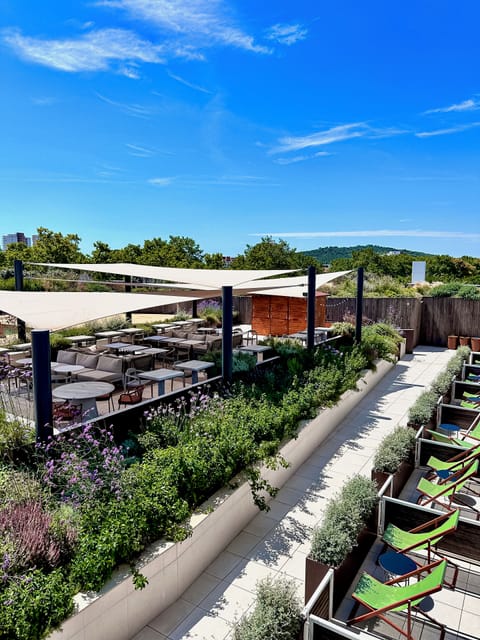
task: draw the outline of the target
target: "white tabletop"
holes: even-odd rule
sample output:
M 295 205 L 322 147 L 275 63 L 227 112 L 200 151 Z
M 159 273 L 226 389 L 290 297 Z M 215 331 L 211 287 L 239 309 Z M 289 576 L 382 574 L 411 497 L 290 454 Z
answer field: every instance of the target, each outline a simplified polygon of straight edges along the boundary
M 55 372 L 58 373 L 77 373 L 85 368 L 85 367 L 81 365 L 71 364 L 64 364 L 66 363 L 59 364 L 57 363 L 55 368 Z
M 73 343 L 79 342 L 90 341 L 95 341 L 95 336 L 87 335 L 75 335 L 71 336 L 66 336 L 65 339 L 66 339 Z
M 137 374 L 139 378 L 156 381 L 160 381 L 183 376 L 185 374 L 181 371 L 164 368 L 160 368 L 151 371 L 139 373 Z
M 129 335 L 132 334 L 144 333 L 144 330 L 140 328 L 127 328 L 125 329 L 119 329 L 119 331 L 120 333 Z
M 83 382 L 78 382 L 62 385 L 52 390 L 52 396 L 62 399 L 69 400 L 77 400 L 93 398 L 113 392 L 115 388 L 113 384 L 95 381 L 81 381 Z
M 183 369 L 195 371 L 200 371 L 214 366 L 214 363 L 205 361 L 197 360 L 191 360 L 175 364 L 175 368 L 179 369 Z
M 103 331 L 99 332 L 96 332 L 95 335 L 96 337 L 105 338 L 116 337 L 121 335 L 121 331 Z

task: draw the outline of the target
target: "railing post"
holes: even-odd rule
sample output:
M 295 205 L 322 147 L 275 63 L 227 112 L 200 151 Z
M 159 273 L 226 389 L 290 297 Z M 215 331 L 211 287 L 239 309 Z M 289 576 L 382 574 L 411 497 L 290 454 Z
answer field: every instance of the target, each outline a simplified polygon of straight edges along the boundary
M 232 286 L 223 286 L 222 289 L 222 375 L 225 382 L 229 382 L 232 380 L 233 366 L 232 340 L 233 318 L 233 291 Z
M 53 435 L 52 416 L 51 371 L 51 366 L 49 332 L 48 330 L 32 330 L 32 363 L 33 395 L 37 441 L 45 442 L 49 436 Z
M 24 287 L 23 263 L 21 260 L 15 259 L 14 263 L 15 291 L 23 291 Z M 25 344 L 26 340 L 26 326 L 24 321 L 17 317 L 17 331 L 18 339 Z
M 363 267 L 359 267 L 357 271 L 357 285 L 356 308 L 356 317 L 355 338 L 355 342 L 360 343 L 361 342 L 362 332 L 363 303 L 364 272 Z
M 130 275 L 126 275 L 124 279 L 125 283 L 125 293 L 131 293 L 132 288 L 131 286 L 132 280 L 132 276 Z M 126 312 L 126 319 L 130 324 L 132 320 L 132 312 Z
M 307 307 L 307 349 L 313 350 L 315 339 L 315 324 L 316 280 L 316 271 L 314 266 L 308 266 L 308 284 Z

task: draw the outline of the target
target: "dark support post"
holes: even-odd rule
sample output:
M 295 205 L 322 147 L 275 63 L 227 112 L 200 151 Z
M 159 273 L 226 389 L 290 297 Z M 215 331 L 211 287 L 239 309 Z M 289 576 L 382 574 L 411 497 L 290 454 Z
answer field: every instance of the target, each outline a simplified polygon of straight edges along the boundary
M 15 259 L 14 264 L 15 290 L 18 291 L 23 291 L 24 287 L 23 268 L 23 261 Z M 26 343 L 26 326 L 24 321 L 18 318 L 17 321 L 17 330 L 18 338 L 21 342 Z
M 131 287 L 132 278 L 130 275 L 126 275 L 125 278 L 125 292 L 127 293 L 131 293 L 132 288 Z M 127 321 L 131 323 L 132 319 L 132 313 L 130 312 L 126 312 L 126 317 Z
M 52 416 L 51 371 L 51 366 L 49 332 L 48 330 L 32 330 L 31 334 L 32 340 L 32 363 L 33 385 L 33 393 L 37 441 L 46 441 L 49 436 L 53 435 Z
M 194 300 L 193 302 L 192 300 L 192 318 L 198 318 L 197 301 L 198 300 Z
M 223 286 L 222 289 L 222 375 L 225 382 L 230 382 L 232 378 L 233 363 L 232 342 L 233 316 L 233 291 L 232 286 Z
M 316 291 L 316 271 L 314 266 L 308 266 L 308 284 L 307 307 L 307 349 L 313 350 L 315 339 L 315 313 Z
M 362 334 L 363 303 L 364 270 L 363 267 L 359 267 L 357 271 L 357 286 L 356 309 L 356 319 L 355 336 L 355 340 L 357 343 L 361 342 Z

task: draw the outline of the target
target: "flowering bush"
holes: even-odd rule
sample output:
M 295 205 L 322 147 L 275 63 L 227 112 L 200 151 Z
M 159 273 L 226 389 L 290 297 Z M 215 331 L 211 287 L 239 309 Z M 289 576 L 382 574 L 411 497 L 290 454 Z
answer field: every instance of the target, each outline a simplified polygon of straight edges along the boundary
M 42 476 L 43 481 L 53 494 L 58 496 L 62 502 L 70 503 L 76 506 L 80 505 L 86 501 L 98 498 L 104 494 L 121 498 L 121 476 L 124 466 L 124 455 L 120 447 L 115 443 L 113 435 L 109 430 L 105 429 L 94 428 L 88 424 L 70 434 L 59 435 L 55 438 L 50 437 L 46 443 L 38 443 L 36 447 L 44 460 Z

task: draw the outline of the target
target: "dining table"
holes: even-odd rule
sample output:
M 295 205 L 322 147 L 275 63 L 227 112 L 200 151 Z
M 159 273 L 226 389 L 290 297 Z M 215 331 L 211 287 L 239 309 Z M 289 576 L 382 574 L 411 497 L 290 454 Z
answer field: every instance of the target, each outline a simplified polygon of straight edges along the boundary
M 192 381 L 192 385 L 198 383 L 198 373 L 214 366 L 214 363 L 205 361 L 197 360 L 190 360 L 185 362 L 177 363 L 174 368 L 184 371 L 191 371 Z
M 161 396 L 165 394 L 165 381 L 171 379 L 172 381 L 172 391 L 173 389 L 173 379 L 181 377 L 184 377 L 184 372 L 179 370 L 164 368 L 160 368 L 154 370 L 138 373 L 138 378 L 153 381 L 157 383 L 158 395 Z
M 115 388 L 113 384 L 105 382 L 95 381 L 81 381 L 60 385 L 52 390 L 52 397 L 58 399 L 72 401 L 81 406 L 81 421 L 86 422 L 98 416 L 98 411 L 96 403 L 96 398 L 113 392 Z

